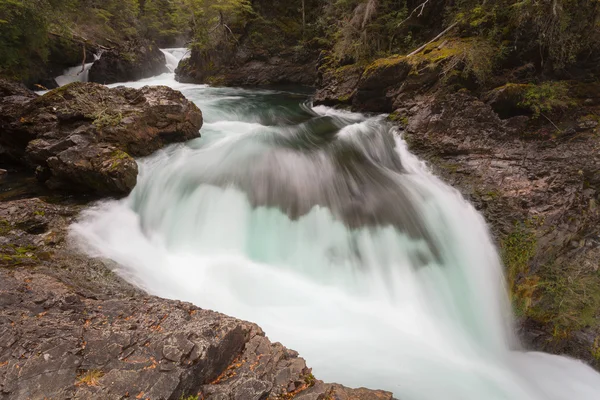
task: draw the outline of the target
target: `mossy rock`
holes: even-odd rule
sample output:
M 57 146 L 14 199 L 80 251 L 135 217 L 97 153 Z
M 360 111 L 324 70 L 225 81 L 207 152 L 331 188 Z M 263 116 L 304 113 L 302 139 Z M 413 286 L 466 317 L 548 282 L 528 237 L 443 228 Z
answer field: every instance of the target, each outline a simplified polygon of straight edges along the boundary
M 502 118 L 508 118 L 514 116 L 531 114 L 531 109 L 523 104 L 527 92 L 532 85 L 509 83 L 508 84 L 498 87 L 490 91 L 483 96 L 483 100 L 490 105 L 497 114 Z

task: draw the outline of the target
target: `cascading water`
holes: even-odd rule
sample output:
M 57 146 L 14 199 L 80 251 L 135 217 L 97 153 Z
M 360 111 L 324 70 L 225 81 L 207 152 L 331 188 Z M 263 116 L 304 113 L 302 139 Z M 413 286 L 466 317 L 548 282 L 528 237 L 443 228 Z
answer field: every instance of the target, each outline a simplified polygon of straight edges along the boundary
M 498 257 L 482 217 L 455 191 L 430 174 L 425 165 L 407 151 L 406 144 L 382 117 L 368 117 L 321 107 L 307 107 L 307 96 L 299 93 L 218 88 L 177 83 L 171 74 L 129 84 L 135 87 L 151 84 L 166 84 L 178 89 L 199 105 L 205 116 L 202 138 L 166 149 L 140 162 L 139 185 L 126 200 L 105 202 L 88 211 L 72 231 L 91 254 L 112 258 L 122 266 L 118 273 L 154 294 L 184 300 L 259 324 L 271 338 L 299 351 L 320 379 L 356 386 L 391 390 L 400 400 L 592 400 L 600 397 L 600 375 L 582 363 L 562 357 L 518 351 Z
M 161 49 L 161 50 L 165 56 L 166 60 L 166 65 L 170 72 L 174 72 L 178 65 L 181 60 L 189 55 L 189 49 L 185 48 L 169 48 L 167 49 Z
M 98 53 L 100 54 L 94 55 L 94 61 L 89 63 L 85 63 L 82 68 L 82 65 L 75 66 L 67 69 L 63 71 L 63 75 L 61 75 L 55 78 L 56 83 L 60 86 L 63 86 L 75 82 L 89 82 L 89 72 L 94 62 L 100 59 L 102 53 Z

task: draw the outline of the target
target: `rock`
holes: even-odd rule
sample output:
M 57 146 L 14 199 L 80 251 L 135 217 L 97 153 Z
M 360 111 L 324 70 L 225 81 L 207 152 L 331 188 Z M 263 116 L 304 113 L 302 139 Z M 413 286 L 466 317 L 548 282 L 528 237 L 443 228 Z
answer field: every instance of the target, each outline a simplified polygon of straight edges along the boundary
M 145 87 L 140 90 L 122 87 L 111 89 L 97 84 L 76 82 L 35 98 L 25 97 L 16 100 L 15 104 L 20 106 L 20 110 L 11 109 L 11 121 L 6 125 L 7 129 L 0 133 L 0 143 L 16 159 L 25 160 L 30 167 L 36 170 L 37 176 L 51 188 L 73 191 L 85 191 L 103 195 L 126 195 L 135 186 L 137 177 L 137 166 L 132 157 L 146 156 L 171 143 L 186 141 L 199 136 L 202 119 L 201 111 L 180 93 L 167 87 Z
M 130 43 L 116 50 L 109 50 L 104 52 L 99 60 L 93 63 L 89 73 L 89 81 L 98 83 L 107 84 L 122 82 L 134 81 L 162 74 L 168 72 L 165 56 L 155 44 L 145 43 Z
M 313 100 L 315 104 L 321 104 L 329 106 L 341 105 L 350 106 L 355 95 L 358 83 L 364 71 L 364 67 L 353 65 L 340 67 L 336 69 L 325 66 L 319 68 L 319 88 L 315 94 Z
M 438 86 L 462 88 L 469 83 L 469 77 L 465 78 L 460 70 L 463 66 L 461 59 L 466 47 L 473 46 L 471 42 L 454 38 L 428 44 L 420 53 L 407 56 L 396 55 L 375 60 L 370 65 L 358 64 L 340 66 L 341 61 L 334 61 L 331 56 L 322 56 L 319 71 L 319 84 L 315 96 L 315 104 L 336 105 L 351 105 L 352 110 L 389 113 L 399 108 L 409 106 L 417 95 L 423 94 Z M 439 82 L 444 78 L 442 86 Z
M 109 270 L 108 262 L 90 259 L 71 246 L 67 239 L 68 229 L 82 206 L 69 204 L 49 204 L 37 198 L 0 203 L 0 353 L 0 398 L 17 400 L 50 398 L 93 399 L 139 398 L 144 399 L 179 399 L 191 396 L 207 399 L 257 399 L 274 398 L 372 400 L 393 398 L 389 393 L 364 389 L 354 390 L 316 380 L 302 357 L 278 343 L 271 343 L 258 326 L 184 303 L 150 296 L 131 286 Z M 45 224 L 45 232 L 29 232 L 32 221 Z
M 516 84 L 510 83 L 494 89 L 484 95 L 483 100 L 492 107 L 493 110 L 502 118 L 508 118 L 520 115 L 527 115 L 531 114 L 531 110 L 522 104 L 527 90 L 532 86 L 524 84 Z
M 505 261 L 512 291 L 514 304 L 521 312 L 520 333 L 527 346 L 536 350 L 569 355 L 586 361 L 596 368 L 600 366 L 594 352 L 596 338 L 600 336 L 600 324 L 597 319 L 586 320 L 583 316 L 588 312 L 596 316 L 600 311 L 600 301 L 590 300 L 582 293 L 596 293 L 600 284 L 596 266 L 600 263 L 600 248 L 596 245 L 587 246 L 587 239 L 596 238 L 600 215 L 595 205 L 600 192 L 600 158 L 597 139 L 590 129 L 578 134 L 577 140 L 565 133 L 555 139 L 546 132 L 556 132 L 549 122 L 545 127 L 539 120 L 529 123 L 527 117 L 519 116 L 502 120 L 490 105 L 467 93 L 439 94 L 420 100 L 410 110 L 404 135 L 412 151 L 429 161 L 437 174 L 462 192 L 484 215 L 492 230 Z M 580 110 L 589 115 L 597 115 L 598 109 Z M 565 313 L 575 316 L 567 321 L 560 318 Z M 527 289 L 530 282 L 536 282 L 533 291 Z M 515 268 L 524 272 L 514 277 Z M 569 281 L 569 289 L 560 285 Z
M 313 86 L 316 78 L 316 63 L 309 57 L 304 56 L 289 52 L 272 56 L 268 56 L 264 59 L 248 58 L 244 49 L 239 49 L 232 56 L 222 60 L 221 56 L 212 58 L 208 63 L 205 55 L 201 54 L 196 50 L 192 50 L 191 57 L 181 61 L 176 71 L 177 81 L 189 83 L 207 83 L 215 85 L 236 86 L 261 86 L 295 84 Z
M 21 84 L 2 79 L 0 79 L 0 161 L 4 164 L 17 162 L 21 162 L 25 147 L 32 137 L 19 129 L 19 116 L 26 104 L 38 96 Z

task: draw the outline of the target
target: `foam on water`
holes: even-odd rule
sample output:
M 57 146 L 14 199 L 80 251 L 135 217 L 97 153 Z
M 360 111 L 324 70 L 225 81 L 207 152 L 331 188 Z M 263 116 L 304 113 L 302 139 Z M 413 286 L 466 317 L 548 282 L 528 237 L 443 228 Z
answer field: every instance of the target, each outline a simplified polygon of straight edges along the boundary
M 206 122 L 201 139 L 171 147 L 141 161 L 137 187 L 127 199 L 102 203 L 86 212 L 80 222 L 73 226 L 73 235 L 90 254 L 115 259 L 121 266 L 117 272 L 155 295 L 184 300 L 259 324 L 271 339 L 299 351 L 318 378 L 347 385 L 391 390 L 401 400 L 597 400 L 600 392 L 600 375 L 584 364 L 567 358 L 519 351 L 500 263 L 483 218 L 454 190 L 432 175 L 424 164 L 408 151 L 405 141 L 381 118 L 305 105 L 307 98 L 295 93 L 218 88 L 176 83 L 171 73 L 127 85 L 167 84 L 181 91 L 204 111 Z

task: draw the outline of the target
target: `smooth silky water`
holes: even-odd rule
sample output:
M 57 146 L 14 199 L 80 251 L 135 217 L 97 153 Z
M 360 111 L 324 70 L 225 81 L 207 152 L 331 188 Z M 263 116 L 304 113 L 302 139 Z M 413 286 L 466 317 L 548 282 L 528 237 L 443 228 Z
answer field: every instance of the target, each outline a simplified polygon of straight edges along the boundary
M 171 73 L 126 85 L 130 86 L 167 85 L 180 90 L 204 111 L 203 138 L 167 148 L 141 161 L 138 184 L 128 199 L 104 202 L 87 211 L 73 229 L 73 235 L 91 255 L 111 258 L 120 264 L 119 274 L 155 295 L 192 302 L 199 306 L 258 323 L 270 338 L 300 352 L 319 379 L 351 386 L 390 390 L 401 400 L 600 400 L 600 375 L 581 362 L 562 357 L 519 351 L 500 262 L 484 220 L 461 195 L 431 174 L 425 165 L 407 150 L 406 144 L 382 116 L 367 116 L 310 105 L 308 95 L 296 92 L 221 88 L 177 83 Z M 182 57 L 181 49 L 167 50 L 169 54 Z

